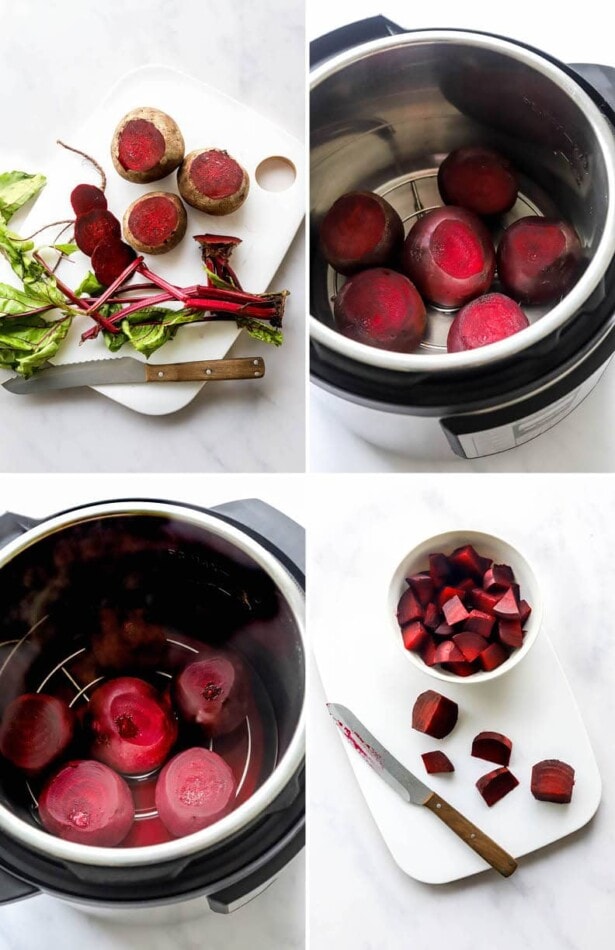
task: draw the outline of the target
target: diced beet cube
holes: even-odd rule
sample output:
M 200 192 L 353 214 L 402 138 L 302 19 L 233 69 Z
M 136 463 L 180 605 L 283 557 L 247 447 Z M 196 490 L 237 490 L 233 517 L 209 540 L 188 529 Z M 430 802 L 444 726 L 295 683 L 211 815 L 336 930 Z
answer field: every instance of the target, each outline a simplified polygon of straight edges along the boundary
M 424 642 L 419 652 L 424 663 L 428 666 L 434 666 L 436 663 L 436 642 L 430 638 Z
M 435 629 L 434 634 L 435 636 L 446 639 L 451 639 L 455 632 L 455 628 L 448 624 L 443 622 Z
M 513 649 L 521 647 L 523 643 L 523 632 L 520 620 L 514 619 L 507 620 L 500 619 L 497 630 L 497 637 L 501 643 Z
M 502 591 L 508 589 L 515 580 L 512 569 L 507 565 L 499 565 L 495 564 L 485 572 L 483 579 L 483 587 L 487 592 Z
M 475 583 L 473 578 L 467 578 L 462 581 L 457 583 L 457 589 L 467 593 L 473 589 Z
M 499 593 L 492 594 L 480 589 L 475 588 L 468 594 L 468 602 L 475 608 L 485 613 L 493 615 L 495 606 L 501 598 Z
M 483 670 L 490 671 L 496 668 L 500 665 L 508 658 L 509 654 L 508 649 L 498 642 L 493 642 L 481 653 L 479 657 Z
M 415 620 L 422 620 L 424 612 L 423 608 L 418 601 L 412 589 L 408 588 L 402 595 L 398 604 L 397 613 L 398 623 L 402 626 Z
M 524 626 L 531 613 L 531 608 L 527 601 L 523 600 L 520 600 L 519 605 L 519 615 L 522 626 L 523 624 Z
M 575 770 L 569 765 L 559 760 L 544 760 L 532 766 L 531 791 L 533 796 L 538 800 L 562 804 L 566 804 L 571 801 L 575 777 Z
M 456 595 L 444 603 L 442 607 L 446 622 L 451 625 L 464 622 L 468 618 L 469 614 L 458 595 Z
M 426 606 L 423 622 L 428 629 L 433 631 L 438 627 L 442 619 L 441 612 L 435 604 L 431 603 Z
M 495 618 L 489 614 L 479 610 L 473 609 L 470 612 L 468 617 L 463 626 L 464 631 L 478 634 L 486 639 L 490 636 L 495 622 Z
M 451 663 L 442 664 L 443 668 L 459 676 L 466 677 L 478 672 L 479 668 L 478 663 L 462 662 L 449 662 Z
M 489 807 L 493 805 L 519 785 L 518 779 L 505 767 L 494 770 L 478 779 L 476 786 Z
M 428 636 L 427 630 L 420 621 L 413 621 L 402 629 L 402 634 L 404 645 L 407 650 L 418 650 L 426 640 Z
M 452 574 L 452 569 L 447 557 L 441 553 L 429 554 L 430 575 L 435 588 L 439 589 L 447 583 Z
M 463 603 L 466 592 L 460 588 L 449 586 L 445 586 L 439 593 L 437 597 L 437 602 L 440 608 L 443 608 L 444 603 L 457 595 Z
M 422 606 L 426 607 L 431 600 L 434 592 L 434 585 L 429 574 L 418 574 L 406 578 L 407 582 L 414 592 L 417 599 Z
M 510 760 L 512 748 L 512 741 L 502 734 L 494 732 L 481 732 L 473 739 L 471 755 L 475 757 L 499 764 L 503 766 L 508 766 Z
M 488 641 L 477 633 L 465 631 L 458 633 L 453 636 L 453 641 L 468 663 L 473 663 L 488 646 Z
M 446 754 L 438 750 L 439 751 L 426 752 L 421 755 L 427 774 L 433 774 L 449 772 L 455 772 L 454 767 Z
M 412 715 L 412 728 L 435 738 L 443 738 L 451 732 L 457 722 L 458 714 L 458 707 L 457 703 L 432 690 L 427 690 L 419 695 L 414 704 Z
M 513 590 L 509 588 L 494 608 L 494 613 L 498 618 L 507 620 L 511 619 L 515 619 L 519 620 L 519 606 Z
M 456 567 L 461 574 L 466 577 L 474 577 L 476 580 L 480 581 L 484 573 L 482 566 L 480 557 L 472 545 L 468 544 L 456 549 L 449 557 L 450 563 Z
M 455 645 L 452 640 L 445 640 L 438 645 L 436 649 L 436 663 L 464 662 L 464 656 L 460 650 Z
M 479 560 L 481 564 L 481 577 L 483 577 L 486 572 L 491 566 L 493 563 L 493 559 L 479 555 Z

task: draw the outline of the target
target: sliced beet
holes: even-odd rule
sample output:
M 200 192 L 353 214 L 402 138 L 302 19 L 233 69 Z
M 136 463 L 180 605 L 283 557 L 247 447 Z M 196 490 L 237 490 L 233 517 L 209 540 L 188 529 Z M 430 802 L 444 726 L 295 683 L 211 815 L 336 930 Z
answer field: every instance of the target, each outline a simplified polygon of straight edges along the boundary
M 493 564 L 485 573 L 483 577 L 483 589 L 492 593 L 499 591 L 505 592 L 515 580 L 514 574 L 512 570 L 508 565 L 498 564 Z
M 453 730 L 458 718 L 458 704 L 444 696 L 432 690 L 427 690 L 419 695 L 414 704 L 412 715 L 412 728 L 435 738 L 444 738 Z
M 17 768 L 30 777 L 45 770 L 67 750 L 73 738 L 75 727 L 75 715 L 68 705 L 56 697 L 40 693 L 27 693 L 19 696 L 8 705 L 4 713 L 0 727 L 0 753 Z
M 336 327 L 341 334 L 366 345 L 386 350 L 407 353 L 414 351 L 423 338 L 426 325 L 426 311 L 424 303 L 413 283 L 405 276 L 388 268 L 380 267 L 361 271 L 348 279 L 334 299 L 334 314 Z
M 509 652 L 507 648 L 498 642 L 493 642 L 481 653 L 479 658 L 484 671 L 489 672 L 501 665 L 509 656 Z
M 434 553 L 429 555 L 429 571 L 435 588 L 439 588 L 446 585 L 452 577 L 452 568 L 448 559 L 443 553 Z
M 496 605 L 501 598 L 501 594 L 497 593 L 493 594 L 477 588 L 475 588 L 469 593 L 468 601 L 473 607 L 487 614 L 494 615 L 494 609 Z
M 425 664 L 430 667 L 436 664 L 436 643 L 430 638 L 425 641 L 419 651 L 422 659 Z
M 479 581 L 481 580 L 485 571 L 484 563 L 485 559 L 480 556 L 471 544 L 467 544 L 454 550 L 449 557 L 449 561 L 467 578 L 474 578 Z
M 245 671 L 237 658 L 220 653 L 188 664 L 174 681 L 173 690 L 174 697 L 178 710 L 185 721 L 199 726 L 207 736 L 217 736 L 232 732 L 242 723 L 246 715 L 248 690 Z
M 513 207 L 517 198 L 518 188 L 518 179 L 513 167 L 507 158 L 495 150 L 484 146 L 466 146 L 451 152 L 440 166 L 438 173 L 438 187 L 445 203 L 463 207 L 479 215 L 490 216 L 505 213 Z
M 519 783 L 515 776 L 505 767 L 501 767 L 490 772 L 478 779 L 476 786 L 488 806 L 491 807 L 519 785 Z
M 433 582 L 429 574 L 416 574 L 405 579 L 412 589 L 420 604 L 425 608 L 432 599 L 434 591 Z
M 414 621 L 404 627 L 402 631 L 402 636 L 405 648 L 414 651 L 418 650 L 427 639 L 429 635 L 424 625 L 419 621 Z
M 520 618 L 518 601 L 512 588 L 510 587 L 494 607 L 494 612 L 497 617 L 505 620 Z
M 63 765 L 44 787 L 39 797 L 39 814 L 45 830 L 65 840 L 93 846 L 114 847 L 122 841 L 131 829 L 134 819 L 134 804 L 128 784 L 114 771 L 98 761 L 76 760 Z
M 543 760 L 535 764 L 532 769 L 531 785 L 532 794 L 537 800 L 562 804 L 566 804 L 571 801 L 575 779 L 575 771 L 573 767 L 563 761 L 552 759 L 554 760 Z
M 75 222 L 75 242 L 79 248 L 85 255 L 90 257 L 99 243 L 104 240 L 115 239 L 121 239 L 121 229 L 120 222 L 112 213 L 105 209 L 95 209 L 78 216 Z
M 496 619 L 492 615 L 476 609 L 472 609 L 469 613 L 467 620 L 464 623 L 463 630 L 467 632 L 478 634 L 486 639 L 490 637 Z
M 209 826 L 229 813 L 235 805 L 236 793 L 236 782 L 232 771 L 228 764 L 216 753 L 196 746 L 180 753 L 170 760 L 161 771 L 155 790 L 155 801 L 159 816 L 170 833 L 177 837 L 190 834 Z
M 135 260 L 137 255 L 132 248 L 117 237 L 100 241 L 95 248 L 91 258 L 92 268 L 99 283 L 107 287 L 117 280 L 130 264 Z
M 508 766 L 510 760 L 512 748 L 512 741 L 502 734 L 495 732 L 484 731 L 478 734 L 474 739 L 472 745 L 472 756 L 504 766 Z
M 498 638 L 501 643 L 513 649 L 521 647 L 523 643 L 523 632 L 520 620 L 514 619 L 507 620 L 501 619 L 498 624 Z
M 461 600 L 457 594 L 448 600 L 441 606 L 447 623 L 452 625 L 466 621 L 469 615 Z
M 397 620 L 401 627 L 415 620 L 422 620 L 424 615 L 424 610 L 417 598 L 412 588 L 408 588 L 402 595 L 398 603 L 397 612 Z
M 371 192 L 350 192 L 337 199 L 325 216 L 320 227 L 320 241 L 323 254 L 328 263 L 338 272 L 347 275 L 362 269 L 390 264 L 401 249 L 404 238 L 403 222 L 396 210 L 381 196 Z
M 445 640 L 438 644 L 435 655 L 436 663 L 447 663 L 464 662 L 465 658 L 462 653 L 452 640 Z
M 454 766 L 444 752 L 437 750 L 435 751 L 423 753 L 421 756 L 427 773 L 432 774 L 451 772 L 455 771 Z
M 107 200 L 103 191 L 96 186 L 88 184 L 80 184 L 75 187 L 72 192 L 70 197 L 71 205 L 76 216 L 83 215 L 94 210 L 107 210 Z
M 465 630 L 453 636 L 453 642 L 463 655 L 465 660 L 469 663 L 473 663 L 488 646 L 488 641 L 482 636 L 476 633 Z
M 426 606 L 423 621 L 424 626 L 430 630 L 433 631 L 439 626 L 442 621 L 442 616 L 438 607 L 434 603 L 430 603 Z

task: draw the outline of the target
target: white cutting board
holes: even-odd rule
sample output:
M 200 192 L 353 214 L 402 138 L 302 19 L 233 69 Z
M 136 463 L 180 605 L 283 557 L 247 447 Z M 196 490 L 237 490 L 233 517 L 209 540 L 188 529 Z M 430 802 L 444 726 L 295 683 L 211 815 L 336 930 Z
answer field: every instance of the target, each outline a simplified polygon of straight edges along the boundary
M 213 146 L 226 149 L 245 167 L 251 177 L 250 192 L 244 205 L 235 213 L 217 218 L 187 207 L 188 225 L 185 238 L 174 251 L 158 256 L 145 256 L 147 265 L 170 282 L 186 286 L 205 281 L 199 248 L 191 235 L 207 232 L 239 236 L 243 242 L 233 254 L 232 264 L 245 290 L 259 293 L 267 290 L 304 216 L 303 144 L 255 111 L 194 78 L 167 67 L 153 65 L 134 70 L 121 77 L 79 130 L 59 130 L 57 137 L 95 157 L 106 171 L 108 207 L 121 221 L 125 210 L 139 195 L 154 190 L 177 192 L 176 173 L 144 186 L 125 181 L 114 171 L 109 151 L 114 129 L 125 113 L 140 106 L 158 107 L 175 118 L 184 136 L 186 151 Z M 71 190 L 80 182 L 99 184 L 97 173 L 83 159 L 59 147 L 44 168 L 25 170 L 45 172 L 49 181 L 19 231 L 28 235 L 44 224 L 74 216 L 69 201 Z M 196 325 L 181 328 L 175 339 L 158 350 L 148 361 L 152 364 L 223 358 L 239 335 L 235 322 Z M 96 390 L 138 412 L 155 415 L 174 412 L 188 404 L 205 383 L 200 382 L 99 386 Z M 91 323 L 90 319 L 76 320 L 54 363 L 61 364 L 128 355 L 143 359 L 129 346 L 111 355 L 101 337 L 80 345 L 80 335 Z M 295 181 L 284 191 L 268 191 L 258 185 L 255 173 L 260 163 L 271 156 L 288 159 L 297 171 Z M 57 273 L 73 289 L 89 268 L 89 259 L 78 252 Z M 272 346 L 266 369 L 275 373 L 275 358 L 285 358 Z M 37 239 L 51 242 L 58 229 L 51 229 Z M 68 232 L 59 240 L 67 241 Z
M 339 534 L 333 551 L 320 552 L 317 568 L 321 580 L 318 609 L 313 613 L 311 627 L 313 645 L 327 700 L 347 706 L 397 759 L 517 858 L 573 833 L 589 821 L 597 809 L 601 794 L 601 779 L 585 728 L 548 634 L 548 616 L 531 651 L 510 673 L 490 682 L 468 686 L 444 683 L 416 670 L 400 650 L 386 609 L 390 580 L 405 551 L 383 557 L 383 540 L 375 530 L 366 533 L 359 548 L 354 537 L 349 551 L 344 550 L 344 536 Z M 340 739 L 371 813 L 396 863 L 407 874 L 424 883 L 440 884 L 464 878 L 488 869 L 487 865 L 426 809 L 405 803 L 361 758 L 344 739 Z M 514 743 L 509 767 L 521 785 L 489 809 L 475 787 L 476 779 L 499 766 L 470 756 L 472 738 L 482 730 L 502 732 Z M 411 729 L 411 709 L 418 694 L 428 688 L 438 691 L 459 703 L 459 721 L 449 737 L 438 741 Z M 577 772 L 572 802 L 568 806 L 535 801 L 530 792 L 531 766 L 538 761 L 556 757 L 571 764 Z M 455 773 L 427 776 L 420 753 L 436 749 L 444 750 L 455 766 Z

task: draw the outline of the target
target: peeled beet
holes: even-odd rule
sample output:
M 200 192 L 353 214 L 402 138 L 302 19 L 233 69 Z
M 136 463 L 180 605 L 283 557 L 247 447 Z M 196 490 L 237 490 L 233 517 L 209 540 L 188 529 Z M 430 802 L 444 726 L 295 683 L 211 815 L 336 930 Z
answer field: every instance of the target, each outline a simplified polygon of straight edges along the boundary
M 501 665 L 509 656 L 509 652 L 506 647 L 497 642 L 488 644 L 490 645 L 480 654 L 479 659 L 482 667 L 484 671 L 489 672 Z
M 472 756 L 505 766 L 509 765 L 512 749 L 512 742 L 505 735 L 494 732 L 481 732 L 474 739 L 472 745 Z
M 99 283 L 106 287 L 110 286 L 136 258 L 135 251 L 118 237 L 112 237 L 101 241 L 96 245 L 91 258 L 92 269 Z
M 456 595 L 442 604 L 442 608 L 447 624 L 453 625 L 467 620 L 469 616 L 468 612 L 465 608 L 459 596 Z
M 497 617 L 505 620 L 514 619 L 519 619 L 519 605 L 512 588 L 510 587 L 494 607 L 494 612 Z
M 435 304 L 444 307 L 459 307 L 476 297 L 486 293 L 492 282 L 495 271 L 495 252 L 489 232 L 479 218 L 470 212 L 458 207 L 445 207 L 428 211 L 414 224 L 405 241 L 401 268 L 414 283 L 421 294 Z
M 575 777 L 575 770 L 568 764 L 559 760 L 544 760 L 533 765 L 531 780 L 531 793 L 537 800 L 557 803 L 567 803 L 571 801 Z
M 419 695 L 415 701 L 412 713 L 412 728 L 435 738 L 444 738 L 453 730 L 458 718 L 458 704 L 455 702 L 432 690 L 427 690 Z
M 186 234 L 187 218 L 184 206 L 176 195 L 163 192 L 151 192 L 137 198 L 128 208 L 123 218 L 123 231 L 127 242 L 138 252 L 156 255 L 165 253 L 175 248 Z
M 419 621 L 415 621 L 403 627 L 402 636 L 405 648 L 409 650 L 418 650 L 428 637 L 428 633 L 424 625 Z
M 490 293 L 469 302 L 458 313 L 451 324 L 447 339 L 447 352 L 459 352 L 482 347 L 506 338 L 528 327 L 529 321 L 517 303 L 502 294 Z
M 398 603 L 397 610 L 397 620 L 401 627 L 415 620 L 422 620 L 424 615 L 424 609 L 415 594 L 414 590 L 410 586 L 402 595 Z
M 514 574 L 512 570 L 508 565 L 498 564 L 493 564 L 485 573 L 483 579 L 483 588 L 489 592 L 500 591 L 505 592 L 514 582 Z
M 464 623 L 463 628 L 464 631 L 480 635 L 483 638 L 488 639 L 491 634 L 495 621 L 494 617 L 486 613 L 479 610 L 474 609 L 470 611 L 467 619 Z
M 477 633 L 465 630 L 460 633 L 455 634 L 453 637 L 454 644 L 463 655 L 464 659 L 469 663 L 473 663 L 488 646 L 488 641 L 482 636 Z
M 110 768 L 99 762 L 88 760 L 76 760 L 63 765 L 45 786 L 39 798 L 39 814 L 45 830 L 65 840 L 87 845 L 112 847 L 119 844 L 126 836 L 133 824 L 135 809 L 130 789 L 124 780 Z
M 349 275 L 361 269 L 372 268 L 390 264 L 401 249 L 404 238 L 403 222 L 395 209 L 382 196 L 369 192 L 351 192 L 341 196 L 331 207 L 323 219 L 320 229 L 321 248 L 326 261 L 339 273 Z
M 334 313 L 337 329 L 346 336 L 366 345 L 397 352 L 409 353 L 415 350 L 424 336 L 426 324 L 426 312 L 423 300 L 410 280 L 398 273 L 385 268 L 376 268 L 362 271 L 348 279 L 334 300 Z
M 87 256 L 91 256 L 98 244 L 103 240 L 120 239 L 121 235 L 120 223 L 112 213 L 103 209 L 95 209 L 77 217 L 75 224 L 75 242 L 81 251 Z
M 435 656 L 435 662 L 444 664 L 449 663 L 462 663 L 465 661 L 465 657 L 452 640 L 445 640 L 437 645 Z
M 550 303 L 563 297 L 573 285 L 579 273 L 582 257 L 582 250 L 578 237 L 572 227 L 562 220 L 549 219 L 538 216 L 528 216 L 517 221 L 506 230 L 499 244 L 497 256 L 498 274 L 506 292 L 517 300 L 530 305 Z
M 498 623 L 497 635 L 500 642 L 505 645 L 513 649 L 521 647 L 523 642 L 523 633 L 521 621 L 513 618 L 508 620 L 500 619 Z
M 433 595 L 433 582 L 428 574 L 418 574 L 406 578 L 407 583 L 413 590 L 421 605 L 425 608 L 429 603 Z
M 183 161 L 178 173 L 178 188 L 183 199 L 189 204 L 197 209 L 213 215 L 225 215 L 236 211 L 246 200 L 250 184 L 248 173 L 237 161 L 224 150 L 213 148 L 191 151 Z
M 446 585 L 452 577 L 452 567 L 447 557 L 442 553 L 429 554 L 429 568 L 430 576 L 435 587 L 439 588 Z
M 130 112 L 123 117 L 115 130 L 111 147 L 112 161 L 117 172 L 126 180 L 138 183 L 147 183 L 163 178 L 179 166 L 184 156 L 184 140 L 177 124 L 169 115 L 156 108 L 142 107 Z
M 179 674 L 174 683 L 173 692 L 175 701 L 182 718 L 187 722 L 197 724 L 207 736 L 218 736 L 231 732 L 239 726 L 246 717 L 248 687 L 245 672 L 239 660 L 220 653 L 191 663 Z
M 451 772 L 455 771 L 454 767 L 450 760 L 445 753 L 438 750 L 436 751 L 428 752 L 421 755 L 425 768 L 428 774 Z
M 86 717 L 86 724 L 92 736 L 91 755 L 121 773 L 128 775 L 146 774 L 160 767 L 166 759 L 177 738 L 177 723 L 168 705 L 150 683 L 134 677 L 121 677 L 109 681 L 96 689 L 91 697 Z
M 518 188 L 517 176 L 509 160 L 493 149 L 479 146 L 460 148 L 450 153 L 440 166 L 438 174 L 438 187 L 445 203 L 462 207 L 476 214 L 489 216 L 507 212 L 512 208 L 517 198 Z
M 461 573 L 466 577 L 466 580 L 473 578 L 477 580 L 481 580 L 486 570 L 492 563 L 490 559 L 480 556 L 472 545 L 465 545 L 454 550 L 449 557 L 449 562 Z
M 75 726 L 75 717 L 73 711 L 61 700 L 49 695 L 38 693 L 27 693 L 18 697 L 9 704 L 4 713 L 0 727 L 0 753 L 16 767 L 30 777 L 45 770 L 66 751 L 73 738 Z
M 72 192 L 70 197 L 71 205 L 76 216 L 83 215 L 94 210 L 107 210 L 107 200 L 103 191 L 96 186 L 88 184 L 80 184 L 75 187 Z
M 235 803 L 236 785 L 233 773 L 225 761 L 217 754 L 199 747 L 195 747 L 178 754 L 165 765 L 157 781 L 155 792 L 155 801 L 159 816 L 170 833 L 179 837 L 198 831 L 216 822 L 231 811 Z
M 476 786 L 489 807 L 493 805 L 515 788 L 519 783 L 515 776 L 505 767 L 494 770 L 478 779 Z

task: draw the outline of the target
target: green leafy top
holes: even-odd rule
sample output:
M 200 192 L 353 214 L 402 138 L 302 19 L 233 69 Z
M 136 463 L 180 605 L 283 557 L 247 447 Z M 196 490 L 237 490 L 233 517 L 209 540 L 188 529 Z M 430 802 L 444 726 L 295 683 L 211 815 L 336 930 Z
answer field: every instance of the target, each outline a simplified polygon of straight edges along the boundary
M 20 171 L 13 171 L 0 174 L 0 219 L 7 225 L 13 215 L 24 205 L 38 194 L 46 184 L 46 177 L 40 174 L 30 174 Z

